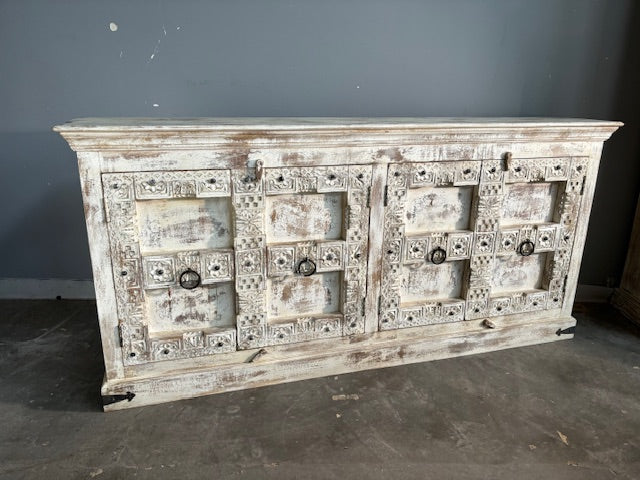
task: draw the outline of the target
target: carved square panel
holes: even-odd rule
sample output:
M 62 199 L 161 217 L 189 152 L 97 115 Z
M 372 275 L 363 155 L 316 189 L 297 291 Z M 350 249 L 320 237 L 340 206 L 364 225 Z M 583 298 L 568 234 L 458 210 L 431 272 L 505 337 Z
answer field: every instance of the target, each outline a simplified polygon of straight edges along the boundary
M 318 245 L 317 250 L 318 250 L 317 257 L 317 272 L 325 272 L 338 270 L 342 270 L 344 267 L 344 242 L 323 242 Z
M 144 281 L 145 288 L 163 288 L 172 285 L 176 282 L 175 265 L 174 257 L 156 256 L 144 257 L 143 267 Z
M 515 253 L 519 245 L 520 229 L 502 229 L 498 234 L 498 242 L 496 248 L 496 254 L 511 254 Z
M 546 226 L 542 225 L 538 225 L 537 229 L 535 241 L 535 251 L 538 252 L 553 251 L 556 247 L 558 226 L 554 224 Z
M 452 233 L 448 234 L 448 239 L 447 258 L 449 261 L 458 260 L 469 258 L 471 249 L 471 241 L 473 234 L 470 232 L 464 232 L 460 233 Z
M 205 284 L 216 282 L 229 281 L 233 279 L 234 275 L 234 255 L 232 250 L 228 250 L 226 251 L 221 251 L 203 252 L 201 255 L 201 261 L 202 283 Z
M 275 246 L 271 246 L 267 248 L 268 256 L 268 276 L 289 275 L 294 274 L 295 264 L 295 246 L 285 246 L 281 247 Z

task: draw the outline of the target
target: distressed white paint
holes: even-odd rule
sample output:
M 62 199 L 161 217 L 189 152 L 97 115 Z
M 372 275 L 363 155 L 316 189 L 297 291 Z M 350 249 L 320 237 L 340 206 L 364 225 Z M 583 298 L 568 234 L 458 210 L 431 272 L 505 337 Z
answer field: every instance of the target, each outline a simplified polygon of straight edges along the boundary
M 280 242 L 286 242 L 304 240 L 332 240 L 342 238 L 342 220 L 344 199 L 342 193 L 326 193 L 324 194 L 300 194 L 269 196 L 266 201 L 267 238 L 271 241 Z
M 231 214 L 231 206 L 228 198 L 207 198 L 205 199 L 195 199 L 147 200 L 137 202 L 136 208 L 138 213 L 139 223 L 140 246 L 143 253 L 160 252 L 169 250 L 175 250 L 231 248 L 233 244 Z
M 402 282 L 402 291 L 401 300 L 402 304 L 422 301 L 423 300 L 438 300 L 450 298 L 461 298 L 466 262 L 462 261 L 456 261 L 454 262 L 446 262 L 441 265 L 435 265 L 425 262 L 419 264 L 403 265 Z
M 547 258 L 545 253 L 531 255 L 527 257 L 513 255 L 497 257 L 492 277 L 492 292 L 498 294 L 506 292 L 533 290 L 541 288 L 543 274 Z
M 109 406 L 109 410 L 255 386 L 563 339 L 554 332 L 575 323 L 570 316 L 602 143 L 621 124 L 599 121 L 527 119 L 82 119 L 56 128 L 78 152 L 107 374 L 102 393 L 135 392 L 135 400 Z M 376 332 L 390 307 L 377 301 L 388 297 L 389 279 L 406 287 L 399 299 L 400 331 Z M 531 236 L 543 252 L 525 259 L 498 242 L 510 235 L 520 240 Z M 398 169 L 411 185 L 399 211 L 393 196 L 385 207 L 385 189 L 399 193 L 386 169 Z M 203 273 L 203 285 L 190 291 L 179 288 L 177 278 L 186 267 Z M 127 322 L 126 303 L 134 307 L 131 328 L 145 327 L 119 347 L 118 322 Z M 492 289 L 486 311 L 475 313 L 471 306 L 483 281 Z M 304 258 L 314 259 L 319 268 L 310 278 L 296 275 L 296 265 Z M 447 262 L 432 266 L 427 253 L 438 245 L 447 251 Z M 495 188 L 483 169 L 493 166 L 509 171 Z M 569 221 L 572 238 L 566 246 L 555 237 L 562 222 Z M 519 180 L 518 164 L 528 171 L 549 164 L 540 177 Z M 420 177 L 418 164 L 441 175 L 433 186 Z M 388 260 L 389 250 L 407 261 L 398 273 Z M 499 252 L 499 260 L 483 264 L 482 249 Z M 569 186 L 566 168 L 580 164 L 583 168 Z M 409 241 L 424 239 L 424 254 L 408 249 Z M 131 177 L 131 173 L 153 172 L 160 183 L 148 185 L 147 174 Z M 528 196 L 536 207 L 529 211 L 519 203 Z M 391 221 L 399 221 L 395 238 L 388 236 Z M 488 331 L 483 321 L 489 315 L 495 328 Z M 542 246 L 541 236 L 552 237 L 549 247 Z M 126 343 L 139 338 L 147 338 L 144 345 Z M 498 194 L 503 203 L 494 205 L 491 195 Z M 103 185 L 100 179 L 102 173 L 113 173 Z M 483 218 L 497 218 L 498 224 L 483 223 Z M 220 182 L 208 184 L 213 173 Z M 563 278 L 563 291 L 554 290 Z M 261 356 L 247 364 L 261 348 Z
M 200 329 L 223 328 L 233 328 L 235 324 L 235 297 L 232 282 L 222 282 L 214 284 L 203 286 L 193 291 L 186 290 L 180 287 L 170 287 L 163 289 L 151 290 L 147 291 L 147 317 L 149 321 L 149 329 L 151 333 L 185 331 Z
M 543 223 L 552 221 L 553 217 L 553 211 L 557 196 L 558 186 L 556 183 L 544 182 L 539 183 L 523 184 L 509 184 L 505 185 L 505 199 L 503 203 L 502 218 L 502 225 L 516 225 L 530 223 Z
M 339 272 L 328 272 L 313 275 L 309 277 L 291 276 L 269 279 L 267 285 L 268 306 L 267 310 L 270 320 L 277 321 L 278 317 L 290 317 L 294 315 L 314 315 L 332 313 L 339 313 L 340 309 L 341 297 L 340 289 L 341 283 Z
M 473 193 L 473 187 L 464 186 L 462 187 L 442 187 L 411 189 L 408 191 L 407 205 L 405 214 L 406 218 L 406 232 L 458 230 L 468 229 L 469 225 Z

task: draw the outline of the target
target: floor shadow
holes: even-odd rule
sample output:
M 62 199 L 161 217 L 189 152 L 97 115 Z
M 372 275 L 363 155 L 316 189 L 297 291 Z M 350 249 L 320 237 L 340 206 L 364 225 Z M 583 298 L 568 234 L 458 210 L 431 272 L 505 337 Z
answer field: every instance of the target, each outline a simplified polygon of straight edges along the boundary
M 0 309 L 5 317 L 0 324 L 0 368 L 0 401 L 18 403 L 33 409 L 65 411 L 98 411 L 102 409 L 100 390 L 104 370 L 95 301 L 50 300 L 1 300 Z

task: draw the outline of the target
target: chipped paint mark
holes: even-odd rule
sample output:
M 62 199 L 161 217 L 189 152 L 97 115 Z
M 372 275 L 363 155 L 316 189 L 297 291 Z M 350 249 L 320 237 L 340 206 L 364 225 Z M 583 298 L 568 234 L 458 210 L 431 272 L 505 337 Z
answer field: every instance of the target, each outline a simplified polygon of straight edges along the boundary
M 358 394 L 339 394 L 337 395 L 333 395 L 332 398 L 333 401 L 356 400 L 360 400 L 358 399 L 360 398 Z
M 569 445 L 568 441 L 568 437 L 559 431 L 557 431 L 557 433 L 560 439 L 564 444 L 568 446 Z
M 155 46 L 153 51 L 148 61 L 147 60 L 147 64 L 154 60 L 154 59 L 159 52 L 159 48 L 161 43 L 161 39 L 158 39 Z
M 165 37 L 167 34 L 167 32 L 164 24 L 163 23 L 162 27 L 164 35 Z
M 122 58 L 123 56 L 123 52 L 121 49 L 119 57 Z
M 109 26 L 110 31 L 115 32 L 118 30 L 118 26 L 115 22 L 111 22 L 110 21 Z
M 159 107 L 159 104 L 155 103 L 151 106 L 155 107 Z
M 177 26 L 176 30 L 178 31 L 182 28 L 180 26 Z

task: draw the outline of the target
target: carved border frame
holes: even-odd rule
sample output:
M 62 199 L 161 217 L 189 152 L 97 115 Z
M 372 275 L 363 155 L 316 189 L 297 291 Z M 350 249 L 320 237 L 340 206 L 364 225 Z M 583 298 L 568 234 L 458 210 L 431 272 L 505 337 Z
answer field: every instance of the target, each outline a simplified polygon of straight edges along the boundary
M 589 161 L 588 157 L 533 158 L 516 159 L 507 154 L 504 159 L 483 161 L 483 176 L 481 180 L 479 202 L 476 227 L 476 231 L 496 222 L 490 234 L 494 235 L 493 250 L 472 256 L 470 286 L 467 298 L 466 319 L 471 319 L 562 308 L 577 222 Z M 554 206 L 553 222 L 547 223 L 502 226 L 500 216 L 494 216 L 494 209 L 487 206 L 495 205 L 499 212 L 502 208 L 505 184 L 533 182 L 558 182 L 559 186 Z M 543 272 L 541 289 L 491 295 L 491 277 L 496 256 L 517 255 L 517 246 L 524 240 L 533 241 L 535 248 L 534 255 L 543 254 L 547 256 Z
M 367 256 L 369 221 L 369 199 L 373 167 L 369 165 L 338 166 L 267 168 L 259 175 L 238 170 L 232 172 L 235 237 L 234 243 L 237 269 L 236 277 L 238 348 L 245 349 L 360 333 L 364 333 L 364 305 L 366 293 Z M 344 217 L 343 239 L 335 241 L 300 242 L 267 246 L 265 224 L 265 195 L 318 193 L 341 192 L 346 194 L 346 209 Z M 302 256 L 314 258 L 320 271 L 342 271 L 342 313 L 317 316 L 303 316 L 282 322 L 270 324 L 266 314 L 266 298 L 267 276 L 288 275 L 296 260 Z M 326 256 L 330 251 L 333 257 Z
M 142 256 L 140 251 L 136 207 L 136 202 L 151 199 L 230 197 L 230 170 L 199 170 L 195 171 L 168 171 L 133 173 L 103 173 L 102 177 L 106 216 L 112 260 L 119 330 L 123 353 L 124 365 L 135 365 L 152 361 L 194 357 L 236 351 L 236 332 L 234 328 L 215 328 L 183 331 L 179 336 L 155 336 L 150 333 L 144 317 L 145 288 L 165 288 L 176 283 L 176 269 L 181 263 L 195 269 L 206 268 L 209 260 L 219 259 L 221 265 L 226 265 L 225 276 L 217 278 L 214 274 L 203 274 L 204 284 L 232 280 L 234 265 L 230 250 L 193 251 L 176 252 L 159 257 L 155 256 Z M 163 267 L 149 268 L 156 264 Z
M 430 253 L 437 248 L 443 248 L 447 252 L 446 261 L 465 261 L 470 258 L 474 238 L 472 230 L 466 230 L 439 232 L 435 231 L 409 235 L 405 234 L 405 221 L 407 194 L 409 189 L 414 188 L 446 186 L 468 186 L 477 187 L 480 181 L 481 161 L 450 161 L 419 163 L 390 164 L 388 168 L 384 218 L 383 246 L 382 251 L 383 259 L 381 293 L 379 308 L 379 329 L 385 330 L 459 321 L 464 320 L 465 306 L 465 298 L 451 299 L 426 300 L 410 307 L 401 307 L 400 291 L 403 265 L 419 264 L 428 260 Z M 462 278 L 467 276 L 468 265 Z M 466 293 L 463 287 L 462 296 Z M 473 216 L 473 202 L 471 207 Z
M 565 286 L 589 158 L 581 157 L 513 159 L 509 154 L 504 159 L 496 160 L 390 164 L 388 169 L 384 227 L 381 295 L 379 307 L 379 329 L 384 330 L 542 310 L 562 307 Z M 432 185 L 477 185 L 471 212 L 471 232 L 429 232 L 422 235 L 405 235 L 405 211 L 408 188 Z M 463 287 L 463 301 L 445 301 L 431 302 L 400 309 L 400 283 L 402 264 L 423 261 L 425 256 L 437 246 L 447 250 L 447 260 L 469 259 L 468 271 L 465 275 L 466 283 Z M 539 181 L 562 183 L 555 204 L 554 223 L 516 226 L 501 230 L 500 223 L 505 183 L 525 183 Z M 534 241 L 536 253 L 547 253 L 547 261 L 544 268 L 542 289 L 503 295 L 490 295 L 496 255 L 513 254 L 520 240 L 525 238 Z M 462 245 L 458 256 L 451 247 L 452 243 Z

